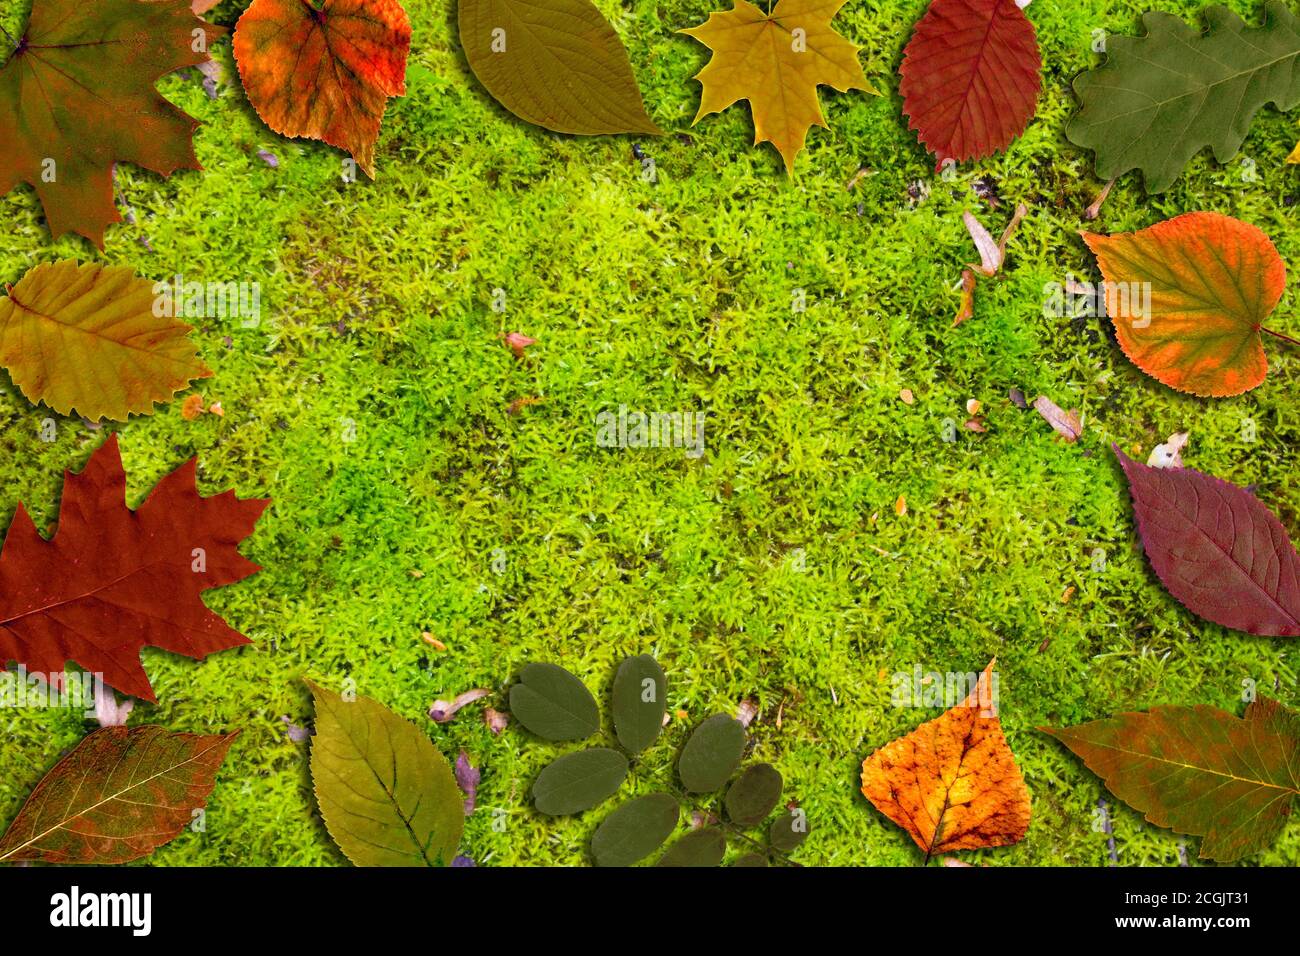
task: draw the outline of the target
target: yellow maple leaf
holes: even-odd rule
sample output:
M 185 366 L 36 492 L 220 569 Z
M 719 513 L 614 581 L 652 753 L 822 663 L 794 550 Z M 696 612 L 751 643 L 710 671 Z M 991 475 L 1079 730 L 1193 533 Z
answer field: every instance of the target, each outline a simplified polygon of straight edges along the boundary
M 817 85 L 826 84 L 840 91 L 869 88 L 857 57 L 858 48 L 835 32 L 829 24 L 846 0 L 779 0 L 770 15 L 746 0 L 735 0 L 733 10 L 712 13 L 706 23 L 683 31 L 714 51 L 709 63 L 694 77 L 703 85 L 700 107 L 694 122 L 709 114 L 722 111 L 741 99 L 749 99 L 755 128 L 755 143 L 772 142 L 781 154 L 788 172 L 792 172 L 796 155 L 802 150 L 810 125 L 826 126 L 817 94 Z

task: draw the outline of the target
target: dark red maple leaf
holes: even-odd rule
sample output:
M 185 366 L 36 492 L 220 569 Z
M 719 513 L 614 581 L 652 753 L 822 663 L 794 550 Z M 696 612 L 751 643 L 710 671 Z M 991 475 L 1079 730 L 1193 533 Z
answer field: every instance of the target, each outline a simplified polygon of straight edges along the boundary
M 200 592 L 240 580 L 261 569 L 238 553 L 238 545 L 251 531 L 270 499 L 238 499 L 232 490 L 204 499 L 195 488 L 195 458 L 164 477 L 135 512 L 127 508 L 125 475 L 115 435 L 96 450 L 80 474 L 66 474 L 57 532 L 48 541 L 42 538 L 24 507 L 19 504 L 0 553 L 0 667 L 14 659 L 33 673 L 56 674 L 71 660 L 89 672 L 102 673 L 104 682 L 118 691 L 152 701 L 156 699 L 138 654 L 146 644 L 195 658 L 250 642 L 204 605 Z
M 1014 0 L 934 0 L 916 27 L 906 49 L 900 70 L 904 112 L 923 145 L 936 155 L 936 169 L 949 159 L 959 162 L 988 156 L 1006 148 L 1024 129 L 1034 112 L 1041 81 L 1039 73 L 1041 64 L 1034 28 Z
M 1230 483 L 1188 468 L 1153 468 L 1128 458 L 1115 449 L 1129 482 L 1141 540 L 1151 565 L 1168 591 L 1195 614 L 1226 627 L 1258 635 L 1300 636 L 1300 558 L 1280 521 L 1256 497 Z

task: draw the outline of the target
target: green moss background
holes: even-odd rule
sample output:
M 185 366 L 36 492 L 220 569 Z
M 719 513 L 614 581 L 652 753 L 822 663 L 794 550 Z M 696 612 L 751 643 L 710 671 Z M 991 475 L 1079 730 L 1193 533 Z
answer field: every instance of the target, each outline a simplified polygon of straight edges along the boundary
M 340 151 L 271 134 L 243 100 L 226 38 L 215 51 L 228 76 L 213 102 L 194 73 L 166 77 L 159 89 L 204 124 L 194 138 L 203 169 L 162 179 L 125 164 L 117 169 L 119 204 L 133 220 L 110 227 L 104 254 L 77 238 L 51 244 L 34 193 L 24 186 L 1 198 L 0 280 L 60 256 L 129 264 L 146 277 L 261 282 L 262 326 L 210 319 L 194 333 L 215 376 L 195 389 L 226 414 L 184 421 L 180 400 L 119 427 L 132 503 L 185 458 L 198 454 L 201 487 L 275 499 L 244 551 L 265 570 L 207 600 L 254 644 L 198 662 L 150 650 L 143 661 L 162 703 L 137 706 L 130 722 L 209 732 L 242 728 L 209 804 L 206 833 L 186 833 L 151 858 L 156 865 L 343 864 L 315 812 L 303 745 L 288 741 L 280 715 L 310 725 L 305 675 L 338 688 L 345 678 L 426 729 L 446 754 L 465 749 L 484 777 L 461 850 L 485 865 L 585 863 L 587 835 L 614 803 L 560 822 L 533 813 L 527 795 L 538 769 L 560 750 L 512 727 L 494 738 L 475 703 L 443 727 L 424 716 L 432 701 L 481 685 L 500 709 L 513 673 L 530 659 L 562 663 L 604 698 L 622 655 L 653 651 L 668 672 L 674 721 L 624 789 L 630 795 L 665 779 L 692 724 L 754 698 L 753 756 L 777 764 L 815 831 L 796 857 L 805 864 L 916 865 L 916 847 L 859 795 L 858 765 L 874 749 L 939 711 L 891 707 L 889 674 L 899 670 L 977 671 L 997 655 L 1003 722 L 1034 799 L 1034 823 L 1021 845 L 964 856 L 990 864 L 1103 865 L 1109 857 L 1093 809 L 1108 800 L 1121 865 L 1197 864 L 1198 843 L 1145 824 L 1062 747 L 1034 729 L 1160 704 L 1212 704 L 1240 714 L 1244 679 L 1295 705 L 1297 643 L 1229 632 L 1191 616 L 1163 591 L 1143 560 L 1111 442 L 1142 458 L 1171 432 L 1191 429 L 1187 464 L 1254 489 L 1300 535 L 1298 354 L 1271 340 L 1269 380 L 1244 397 L 1213 402 L 1175 394 L 1127 363 L 1101 320 L 1043 317 L 1043 284 L 1095 272 L 1076 231 L 1101 185 L 1061 130 L 1074 105 L 1069 79 L 1095 62 L 1093 30 L 1136 33 L 1142 3 L 1038 0 L 1029 8 L 1046 64 L 1037 117 L 1007 153 L 940 178 L 901 115 L 895 68 L 925 0 L 853 0 L 836 19 L 882 95 L 822 93 L 830 129 L 814 129 L 790 179 L 770 145 L 757 148 L 744 104 L 692 126 L 707 49 L 677 31 L 706 19 L 707 0 L 598 2 L 621 34 L 662 137 L 637 140 L 656 165 L 657 182 L 644 182 L 629 138 L 556 136 L 513 119 L 477 86 L 458 47 L 452 3 L 406 0 L 415 31 L 406 97 L 390 103 L 377 152 L 377 180 L 344 184 Z M 1300 268 L 1300 172 L 1282 163 L 1297 139 L 1296 117 L 1263 110 L 1236 161 L 1221 167 L 1202 154 L 1168 193 L 1149 197 L 1131 175 L 1118 182 L 1093 229 L 1118 232 L 1200 208 L 1235 215 L 1268 231 L 1294 275 Z M 53 444 L 37 439 L 46 409 L 32 408 L 0 374 L 0 522 L 23 501 L 40 525 L 55 521 L 63 469 L 79 469 L 106 432 L 63 417 Z M 0 712 L 0 823 L 8 823 L 45 769 L 90 729 L 79 713 L 25 710 Z M 595 415 L 623 403 L 636 410 L 705 411 L 707 454 L 595 447 Z M 1018 200 L 1030 205 L 1001 279 L 980 283 L 973 320 L 952 329 L 960 268 L 975 255 L 960 218 L 971 209 L 997 234 Z M 1086 414 L 1085 436 L 1072 446 L 1006 397 L 1013 386 Z M 1300 861 L 1300 825 L 1293 824 L 1254 864 Z M 540 340 L 518 362 L 498 337 L 516 329 Z M 983 401 L 987 434 L 960 429 L 969 398 Z M 1272 324 L 1300 334 L 1293 284 Z M 2 0 L 0 23 L 19 34 L 27 4 Z M 993 210 L 973 189 L 986 176 L 1004 201 Z M 232 26 L 243 4 L 225 0 L 210 18 Z M 1160 8 L 1194 18 L 1196 2 L 1161 0 Z M 506 407 L 524 395 L 545 399 L 513 416 Z M 493 289 L 506 290 L 505 313 L 491 310 Z M 1256 3 L 1228 4 L 1255 21 Z

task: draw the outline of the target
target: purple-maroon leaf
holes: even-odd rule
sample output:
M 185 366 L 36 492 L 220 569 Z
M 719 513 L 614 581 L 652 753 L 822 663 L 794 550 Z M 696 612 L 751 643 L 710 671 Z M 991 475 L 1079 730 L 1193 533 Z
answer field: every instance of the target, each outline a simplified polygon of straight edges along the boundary
M 477 787 L 481 778 L 481 772 L 472 766 L 465 751 L 461 749 L 455 763 L 455 778 L 459 787 L 465 793 L 464 810 L 466 816 L 472 815 L 475 808 Z
M 1226 627 L 1263 636 L 1300 636 L 1300 558 L 1279 520 L 1251 494 L 1230 483 L 1187 468 L 1157 469 L 1129 459 L 1115 448 L 1131 489 L 1139 532 L 1150 563 L 1168 591 L 1193 613 Z

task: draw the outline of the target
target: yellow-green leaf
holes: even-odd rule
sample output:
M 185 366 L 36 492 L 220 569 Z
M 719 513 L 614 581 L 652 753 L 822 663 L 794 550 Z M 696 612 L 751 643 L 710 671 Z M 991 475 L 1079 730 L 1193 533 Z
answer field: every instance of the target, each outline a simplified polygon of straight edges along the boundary
M 67 260 L 33 267 L 14 287 L 6 286 L 7 298 L 0 299 L 0 361 L 26 398 L 66 415 L 73 411 L 89 419 L 126 420 L 130 413 L 152 413 L 154 404 L 166 401 L 194 380 L 211 375 L 188 336 L 190 327 L 155 307 L 154 283 L 136 277 L 128 266 L 83 265 Z
M 469 66 L 486 89 L 504 107 L 525 121 L 557 132 L 588 135 L 631 132 L 656 134 L 660 132 L 646 112 L 625 50 L 613 28 L 589 0 L 547 0 L 542 4 L 526 0 L 460 0 L 458 10 L 459 33 Z
M 311 753 L 311 771 L 317 800 L 328 831 L 348 859 L 358 866 L 442 866 L 451 864 L 464 826 L 464 804 L 450 765 L 420 729 L 375 700 L 360 696 L 351 701 L 308 681 L 316 702 L 316 721 Z

